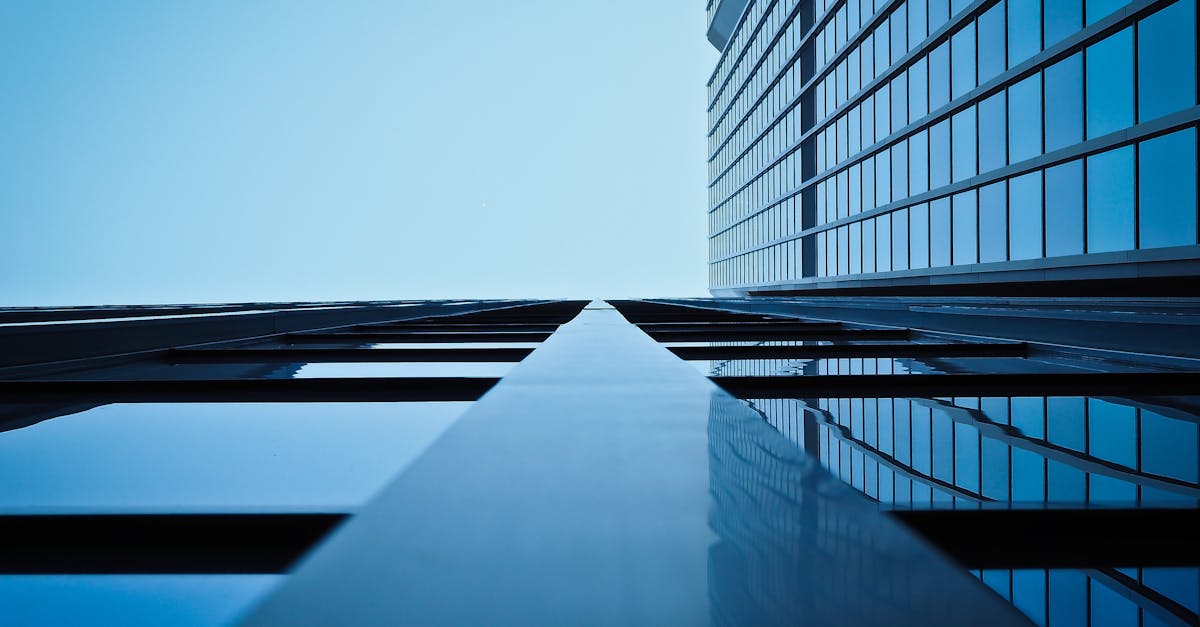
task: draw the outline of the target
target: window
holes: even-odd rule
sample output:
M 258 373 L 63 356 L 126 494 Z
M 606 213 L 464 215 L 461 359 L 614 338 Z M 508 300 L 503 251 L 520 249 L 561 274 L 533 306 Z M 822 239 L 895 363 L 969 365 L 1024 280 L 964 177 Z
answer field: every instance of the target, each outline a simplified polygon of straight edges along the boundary
M 940 267 L 949 266 L 951 261 L 950 248 L 951 241 L 950 210 L 951 202 L 949 198 L 941 198 L 930 202 L 930 231 L 929 235 L 930 249 L 930 267 Z
M 1196 93 L 1196 56 L 1194 0 L 1181 0 L 1141 21 L 1138 26 L 1138 114 L 1140 120 L 1150 120 L 1194 105 Z
M 926 24 L 926 0 L 909 0 L 908 4 L 908 39 L 910 48 L 914 47 L 925 39 L 927 35 Z
M 862 206 L 864 211 L 872 209 L 876 206 L 875 199 L 875 170 L 873 157 L 862 160 Z
M 1044 3 L 1044 38 L 1046 47 L 1050 47 L 1080 29 L 1082 24 L 1082 0 L 1054 0 Z
M 923 57 L 907 69 L 908 82 L 908 93 L 909 97 L 908 112 L 910 122 L 914 122 L 928 114 L 928 89 L 927 60 Z
M 900 4 L 889 16 L 891 51 L 890 62 L 894 64 L 902 58 L 907 52 L 907 13 L 905 4 Z
M 929 226 L 928 205 L 923 203 L 909 208 L 909 240 L 910 268 L 917 269 L 929 267 Z
M 1130 126 L 1134 121 L 1132 28 L 1127 28 L 1087 48 L 1086 54 L 1087 98 L 1087 137 L 1092 139 Z
M 898 200 L 905 198 L 909 195 L 908 188 L 909 171 L 907 143 L 904 139 L 890 148 L 891 154 L 891 162 L 892 172 L 891 176 L 892 192 L 892 198 Z
M 1083 66 L 1081 54 L 1076 54 L 1045 69 L 1045 150 L 1049 152 L 1081 142 L 1083 137 Z
M 1042 142 L 1041 79 L 1040 74 L 1035 74 L 1011 86 L 1008 90 L 1008 113 L 1009 163 L 1016 163 L 1040 155 Z
M 1038 258 L 1042 256 L 1042 172 L 1035 172 L 1009 179 L 1009 255 L 1012 260 Z
M 972 264 L 977 262 L 977 209 L 976 190 L 955 194 L 952 201 L 952 249 L 953 265 Z
M 929 128 L 930 176 L 930 189 L 936 189 L 950 184 L 950 121 L 944 120 Z
M 890 214 L 885 214 L 875 218 L 876 252 L 876 265 L 877 271 L 891 271 L 891 218 Z
M 1134 249 L 1134 150 L 1131 145 L 1087 157 L 1087 253 L 1126 250 Z
M 1196 129 L 1192 128 L 1142 142 L 1139 147 L 1139 247 L 1146 248 L 1196 244 L 1197 240 L 1197 184 Z
M 927 131 L 923 130 L 910 137 L 908 141 L 909 149 L 909 194 L 914 195 L 928 191 L 929 187 L 929 152 Z
M 1006 2 L 1002 0 L 978 17 L 978 82 L 982 84 L 1002 73 L 1006 69 L 1005 46 L 1005 34 Z
M 1086 0 L 1085 14 L 1088 25 L 1092 24 L 1109 15 L 1117 9 L 1127 4 L 1130 0 Z
M 1041 18 L 1042 4 L 1041 0 L 1009 0 L 1008 21 L 1008 67 L 1013 67 L 1041 51 Z M 1057 4 L 1060 0 L 1051 0 L 1051 4 Z
M 880 206 L 886 205 L 891 201 L 890 164 L 890 151 L 886 149 L 875 155 L 876 192 L 875 205 Z
M 876 241 L 875 234 L 875 224 L 873 219 L 868 219 L 861 222 L 862 238 L 862 271 L 866 273 L 876 272 L 875 258 Z
M 978 139 L 979 165 L 980 172 L 985 172 L 1002 167 L 1007 164 L 1006 152 L 1006 134 L 1005 93 L 1002 91 L 980 102 L 978 106 L 979 118 L 978 123 L 979 135 Z
M 977 160 L 976 147 L 976 127 L 975 108 L 972 106 L 954 115 L 952 119 L 952 168 L 953 182 L 958 182 L 976 175 Z
M 903 73 L 891 82 L 891 132 L 897 132 L 906 125 L 908 121 L 908 93 L 907 76 Z
M 979 191 L 979 262 L 988 262 L 1005 261 L 1007 257 L 1007 236 L 1008 232 L 1006 186 L 1004 181 L 982 187 Z
M 892 213 L 892 270 L 908 270 L 908 258 L 909 254 L 908 247 L 909 240 L 908 225 L 908 209 L 902 209 Z
M 954 34 L 951 39 L 951 63 L 952 69 L 951 90 L 952 98 L 957 98 L 973 89 L 976 85 L 975 34 L 975 24 L 971 22 Z
M 944 42 L 929 53 L 928 59 L 929 67 L 929 110 L 934 111 L 950 102 L 950 65 L 949 42 Z
M 875 137 L 877 141 L 886 138 L 890 133 L 890 90 L 889 85 L 885 84 L 878 88 L 875 94 Z
M 849 225 L 849 273 L 853 274 L 857 274 L 861 272 L 861 222 L 856 222 Z
M 950 15 L 949 4 L 948 0 L 929 0 L 928 9 L 928 15 L 929 31 L 932 32 L 939 28 L 949 19 Z

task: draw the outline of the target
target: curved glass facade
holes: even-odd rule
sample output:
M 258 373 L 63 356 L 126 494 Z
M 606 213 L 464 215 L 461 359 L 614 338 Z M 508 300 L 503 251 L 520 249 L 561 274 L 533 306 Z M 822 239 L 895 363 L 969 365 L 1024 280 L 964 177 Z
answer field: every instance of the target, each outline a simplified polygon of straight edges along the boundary
M 756 0 L 747 7 L 709 83 L 709 229 L 710 289 L 721 294 L 837 286 L 945 284 L 1029 279 L 1029 269 L 1043 276 L 1098 279 L 1127 276 L 1129 264 L 1139 264 L 1139 276 L 1154 275 L 1153 262 L 1197 260 L 1197 132 L 1196 1 L 999 0 L 969 3 L 958 0 Z

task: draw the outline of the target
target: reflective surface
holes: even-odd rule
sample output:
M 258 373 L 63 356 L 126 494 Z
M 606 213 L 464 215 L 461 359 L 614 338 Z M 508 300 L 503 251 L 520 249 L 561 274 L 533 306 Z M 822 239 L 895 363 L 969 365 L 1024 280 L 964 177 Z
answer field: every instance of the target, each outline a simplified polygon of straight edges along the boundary
M 300 367 L 291 377 L 296 378 L 420 377 L 501 377 L 511 370 L 514 364 L 507 362 L 373 362 L 369 363 L 308 363 Z
M 101 406 L 0 433 L 0 507 L 8 510 L 113 509 L 149 509 L 153 511 L 214 510 L 265 507 L 308 507 L 323 510 L 358 507 L 397 472 L 413 460 L 472 404 L 462 403 L 181 403 L 173 404 L 117 404 Z

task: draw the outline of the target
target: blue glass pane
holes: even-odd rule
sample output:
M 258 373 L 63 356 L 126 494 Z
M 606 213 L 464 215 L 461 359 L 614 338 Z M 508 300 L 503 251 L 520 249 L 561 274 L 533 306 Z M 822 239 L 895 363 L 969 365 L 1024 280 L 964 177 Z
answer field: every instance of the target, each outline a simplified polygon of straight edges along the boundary
M 955 436 L 954 442 L 955 470 L 954 476 L 956 485 L 973 492 L 978 492 L 980 488 L 980 438 L 978 429 L 970 425 L 954 422 Z
M 1175 419 L 1143 408 L 1141 412 L 1141 434 L 1142 468 L 1145 472 L 1196 483 L 1200 478 L 1200 459 L 1197 452 L 1199 424 L 1186 419 Z
M 929 53 L 929 111 L 934 111 L 950 102 L 950 42 L 946 41 Z
M 1127 4 L 1129 0 L 1086 0 L 1085 10 L 1086 18 L 1086 23 L 1090 25 L 1109 15 L 1117 9 Z
M 965 192 L 954 195 L 952 204 L 953 208 L 952 222 L 953 236 L 952 256 L 954 265 L 977 263 L 977 217 L 976 194 L 975 190 Z
M 978 37 L 978 81 L 981 85 L 1003 72 L 1006 68 L 1005 48 L 1006 12 L 1006 2 L 1002 0 L 980 15 L 977 21 Z
M 891 51 L 890 63 L 895 63 L 901 59 L 907 51 L 907 15 L 906 4 L 900 4 L 891 14 L 888 20 L 890 29 Z
M 909 151 L 909 193 L 913 195 L 929 191 L 929 157 L 928 136 L 926 131 L 922 130 L 910 137 L 908 141 Z
M 1075 397 L 1049 397 L 1047 401 L 1047 421 L 1048 439 L 1052 444 L 1082 452 L 1086 450 L 1085 419 L 1085 402 L 1083 398 Z
M 876 268 L 877 271 L 891 271 L 891 217 L 889 213 L 875 218 L 876 252 L 875 256 Z
M 1043 438 L 1045 434 L 1045 426 L 1044 399 L 1040 397 L 1015 397 L 1010 400 L 1011 424 L 1023 434 L 1035 438 Z
M 1005 97 L 1004 92 L 1000 92 L 978 103 L 979 129 L 978 137 L 979 167 L 980 172 L 985 172 L 1002 167 L 1007 164 L 1006 151 L 1006 130 Z
M 988 498 L 1000 500 L 1009 500 L 1009 447 L 1002 442 L 984 437 L 981 448 L 981 494 Z
M 1081 54 L 1076 54 L 1045 69 L 1045 150 L 1049 152 L 1078 143 L 1083 140 L 1083 63 Z
M 973 89 L 976 85 L 975 34 L 975 24 L 971 22 L 954 34 L 951 39 L 952 72 L 951 89 L 952 97 L 957 98 Z
M 1134 249 L 1134 150 L 1132 145 L 1087 157 L 1087 253 Z
M 929 163 L 930 189 L 936 189 L 950 184 L 951 180 L 950 173 L 951 169 L 950 120 L 945 120 L 929 128 Z
M 1146 568 L 1142 570 L 1142 583 L 1178 603 L 1195 613 L 1200 611 L 1200 569 L 1194 568 Z
M 1132 28 L 1127 28 L 1087 48 L 1086 55 L 1086 67 L 1087 137 L 1092 139 L 1130 126 L 1134 120 L 1133 43 Z
M 892 230 L 892 270 L 903 270 L 908 269 L 908 213 L 907 208 L 892 212 L 891 226 Z
M 1194 0 L 1181 0 L 1143 20 L 1138 25 L 1138 84 L 1139 120 L 1148 120 L 1192 106 L 1196 101 L 1196 53 Z
M 1088 623 L 1087 577 L 1079 570 L 1055 570 L 1049 572 L 1049 624 L 1058 627 L 1086 627 Z
M 941 198 L 930 202 L 930 267 L 943 267 L 951 265 L 950 245 L 951 241 L 950 207 L 951 203 L 949 198 Z
M 1192 128 L 1142 142 L 1139 148 L 1139 247 L 1146 248 L 1196 244 L 1197 240 L 1197 185 L 1196 130 Z
M 914 122 L 928 113 L 928 87 L 927 60 L 924 57 L 908 68 L 909 119 Z
M 985 263 L 1007 260 L 1007 235 L 1008 231 L 1007 216 L 1006 184 L 1002 181 L 979 188 L 979 195 L 979 261 Z
M 887 204 L 892 200 L 891 193 L 891 181 L 890 150 L 883 150 L 875 156 L 876 191 L 875 206 L 882 206 Z
M 890 118 L 890 84 L 884 84 L 877 89 L 874 96 L 875 102 L 875 136 L 877 140 L 881 140 L 891 133 Z
M 914 47 L 925 39 L 927 35 L 927 15 L 926 0 L 911 0 L 907 3 L 908 9 L 908 39 L 910 48 Z
M 976 133 L 976 119 L 974 107 L 969 107 L 952 116 L 952 167 L 953 181 L 957 182 L 975 176 L 977 172 Z
M 1040 155 L 1042 151 L 1042 126 L 1039 122 L 1042 118 L 1041 76 L 1035 74 L 1011 86 L 1008 90 L 1008 110 L 1009 163 L 1016 163 Z
M 1037 53 L 1041 51 L 1041 18 L 1042 4 L 1041 0 L 1009 0 L 1008 21 L 1008 67 L 1013 67 Z
M 1048 257 L 1083 253 L 1084 240 L 1083 162 L 1073 161 L 1045 170 L 1046 253 Z
M 908 196 L 909 169 L 908 160 L 908 150 L 907 141 L 901 140 L 890 148 L 892 171 L 891 175 L 892 193 L 891 197 L 897 201 Z
M 1045 498 L 1045 458 L 1030 451 L 1014 447 L 1012 451 L 1012 501 L 1017 502 L 1043 502 Z
M 921 421 L 929 421 L 932 444 L 931 454 L 932 458 L 933 476 L 947 482 L 953 482 L 954 464 L 953 423 L 943 412 L 933 412 L 931 417 L 929 407 L 914 407 L 913 413 L 914 431 L 914 440 L 916 435 L 916 426 L 918 422 L 918 410 L 921 414 Z
M 1088 436 L 1089 444 L 1088 453 L 1093 456 L 1132 468 L 1137 466 L 1137 417 L 1135 408 L 1089 397 L 1088 402 L 1089 431 Z
M 1014 570 L 1012 576 L 1013 596 L 1012 601 L 1014 606 L 1027 616 L 1036 624 L 1046 625 L 1046 570 Z
M 929 210 L 927 204 L 923 203 L 910 208 L 910 226 L 909 230 L 910 238 L 910 251 L 911 267 L 916 269 L 929 267 Z
M 1082 0 L 1054 0 L 1044 4 L 1044 30 L 1045 46 L 1050 47 L 1080 29 L 1082 25 Z
M 1009 255 L 1011 259 L 1030 259 L 1042 257 L 1042 175 L 1040 171 L 1009 179 Z
M 908 124 L 908 89 L 907 76 L 903 74 L 891 82 L 891 125 L 890 132 L 896 132 Z
M 862 253 L 863 259 L 862 264 L 863 272 L 876 272 L 875 253 L 876 246 L 875 227 L 874 220 L 869 219 L 861 222 L 862 226 Z
M 1086 501 L 1087 493 L 1086 474 L 1077 468 L 1052 460 L 1047 461 L 1047 501 L 1053 503 L 1080 503 Z
M 1138 606 L 1122 594 L 1108 587 L 1096 579 L 1089 579 L 1091 592 L 1090 596 L 1091 620 L 1091 627 L 1113 627 L 1133 625 L 1138 624 Z

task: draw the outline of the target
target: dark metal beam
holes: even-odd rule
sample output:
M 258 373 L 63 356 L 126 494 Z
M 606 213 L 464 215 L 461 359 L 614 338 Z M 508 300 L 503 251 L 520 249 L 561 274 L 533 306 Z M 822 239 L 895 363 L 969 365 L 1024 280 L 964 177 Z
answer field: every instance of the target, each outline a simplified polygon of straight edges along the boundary
M 479 398 L 500 380 L 493 377 L 376 377 L 370 378 L 257 379 L 185 380 L 80 380 L 0 381 L 0 402 L 24 403 L 69 401 L 98 403 L 139 402 L 361 402 L 388 401 L 472 401 Z
M 90 574 L 175 573 L 179 574 L 222 573 L 283 573 L 314 544 L 343 521 L 347 515 L 339 513 L 288 513 L 284 514 L 91 514 L 69 515 L 0 515 L 0 574 Z
M 1196 539 L 1196 530 L 1200 528 L 1200 509 L 1125 509 L 1113 508 L 1063 509 L 1048 507 L 1023 509 L 894 510 L 891 514 L 968 568 L 977 569 L 1144 567 L 1192 567 L 1200 565 L 1200 543 Z
M 684 360 L 788 359 L 805 359 L 871 357 L 1025 357 L 1029 348 L 1023 343 L 948 343 L 925 344 L 905 343 L 901 344 L 853 344 L 794 346 L 753 346 L 667 347 L 675 354 Z
M 517 362 L 529 355 L 533 348 L 481 348 L 358 349 L 323 348 L 313 349 L 279 348 L 251 348 L 247 349 L 180 349 L 169 352 L 167 358 L 170 363 L 317 363 L 340 362 L 354 363 L 361 362 Z
M 644 323 L 636 325 L 644 331 L 651 332 L 670 331 L 674 332 L 691 331 L 717 331 L 740 330 L 767 331 L 807 331 L 836 330 L 845 328 L 841 322 L 826 322 L 786 321 L 775 321 L 731 322 L 724 321 L 700 323 L 694 322 L 670 322 Z
M 443 323 L 435 323 L 424 322 L 420 323 L 397 323 L 358 325 L 354 327 L 354 332 L 381 332 L 385 333 L 398 332 L 520 332 L 551 333 L 560 325 L 554 324 L 526 323 L 496 323 L 492 324 L 447 322 Z
M 389 333 L 369 332 L 347 332 L 345 333 L 299 333 L 289 334 L 283 339 L 293 343 L 380 343 L 387 342 L 412 343 L 508 342 L 540 342 L 549 337 L 550 333 L 540 332 L 486 332 L 482 333 L 462 332 L 393 332 Z
M 712 377 L 713 381 L 738 398 L 843 398 L 974 396 L 1110 396 L 1190 394 L 1200 390 L 1200 372 L 1073 373 L 880 375 L 845 375 L 734 377 Z
M 778 331 L 746 329 L 717 329 L 698 331 L 667 331 L 647 330 L 646 333 L 659 342 L 706 341 L 797 341 L 820 340 L 906 340 L 910 338 L 911 332 L 907 329 L 856 329 L 835 328 L 822 330 L 784 330 Z

